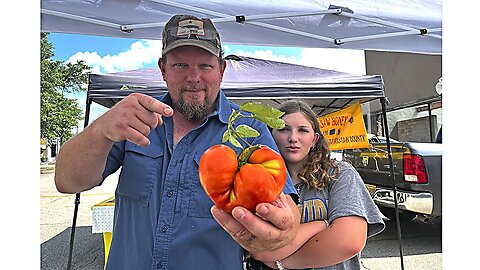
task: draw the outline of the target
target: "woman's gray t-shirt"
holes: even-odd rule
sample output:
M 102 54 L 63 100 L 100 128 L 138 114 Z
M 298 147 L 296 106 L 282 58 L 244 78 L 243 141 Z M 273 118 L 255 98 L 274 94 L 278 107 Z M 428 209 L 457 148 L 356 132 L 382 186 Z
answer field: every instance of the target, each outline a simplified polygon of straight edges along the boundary
M 373 201 L 357 171 L 348 163 L 344 161 L 336 161 L 339 171 L 337 175 L 329 186 L 321 190 L 307 189 L 304 183 L 298 185 L 299 197 L 299 208 L 301 212 L 301 222 L 304 223 L 313 221 L 326 219 L 330 224 L 336 219 L 340 217 L 351 216 L 357 216 L 364 217 L 368 224 L 367 238 L 382 232 L 385 227 L 382 217 L 378 208 Z M 326 267 L 314 268 L 315 269 L 342 270 L 358 270 L 362 269 L 360 262 L 360 253 L 345 262 Z

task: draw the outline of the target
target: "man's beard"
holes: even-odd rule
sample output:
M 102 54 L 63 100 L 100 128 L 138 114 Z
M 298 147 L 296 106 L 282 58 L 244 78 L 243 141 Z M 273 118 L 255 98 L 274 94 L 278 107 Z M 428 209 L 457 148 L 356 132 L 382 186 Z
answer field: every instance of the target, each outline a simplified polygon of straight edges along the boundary
M 213 103 L 213 101 L 207 96 L 205 96 L 205 99 L 203 103 L 199 104 L 186 102 L 182 95 L 181 94 L 178 101 L 175 105 L 175 109 L 179 111 L 184 117 L 187 121 L 195 121 L 200 120 L 208 116 L 212 107 Z

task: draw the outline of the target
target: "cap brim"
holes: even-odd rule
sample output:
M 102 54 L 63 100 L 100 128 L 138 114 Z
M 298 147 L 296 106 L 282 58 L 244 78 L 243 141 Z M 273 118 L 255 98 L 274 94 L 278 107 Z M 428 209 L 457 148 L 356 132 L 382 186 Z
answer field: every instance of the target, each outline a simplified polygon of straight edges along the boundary
M 220 56 L 220 49 L 218 48 L 210 42 L 202 40 L 188 39 L 182 39 L 174 41 L 165 48 L 162 52 L 162 56 L 174 49 L 183 46 L 195 46 L 204 49 L 213 54 L 216 56 Z

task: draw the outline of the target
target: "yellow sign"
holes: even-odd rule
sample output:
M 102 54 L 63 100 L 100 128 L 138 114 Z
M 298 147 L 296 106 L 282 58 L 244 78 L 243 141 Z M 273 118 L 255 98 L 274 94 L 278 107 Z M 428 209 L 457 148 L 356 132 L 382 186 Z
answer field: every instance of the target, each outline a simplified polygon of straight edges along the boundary
M 319 125 L 322 133 L 328 141 L 331 150 L 339 150 L 357 148 L 368 148 L 369 144 L 364 122 L 360 103 L 356 103 L 346 108 L 338 111 L 318 118 Z

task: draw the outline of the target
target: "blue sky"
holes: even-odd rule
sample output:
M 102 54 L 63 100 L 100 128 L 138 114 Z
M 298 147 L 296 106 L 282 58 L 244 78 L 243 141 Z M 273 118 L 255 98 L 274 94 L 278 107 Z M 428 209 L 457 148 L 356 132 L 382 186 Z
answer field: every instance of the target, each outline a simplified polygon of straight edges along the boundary
M 54 47 L 55 59 L 68 62 L 83 59 L 94 68 L 93 71 L 97 73 L 107 73 L 132 69 L 154 66 L 161 51 L 161 41 L 157 40 L 142 40 L 69 34 L 61 34 L 51 33 L 48 38 Z M 363 51 L 356 50 L 322 49 L 311 49 L 284 47 L 242 46 L 237 45 L 223 44 L 225 52 L 225 54 L 235 54 L 252 56 L 260 58 L 288 62 L 353 73 L 356 74 L 365 74 Z
M 97 52 L 100 56 L 115 55 L 129 50 L 131 44 L 140 41 L 136 39 L 119 38 L 95 36 L 68 34 L 59 34 L 53 33 L 49 35 L 49 39 L 55 46 L 55 59 L 65 61 L 77 52 Z M 301 53 L 301 48 L 293 48 L 289 47 L 279 48 L 255 46 L 247 46 L 229 45 L 230 50 L 247 50 L 251 52 L 253 51 L 264 50 L 268 48 L 273 50 L 278 55 L 284 55 L 288 57 L 297 56 Z

